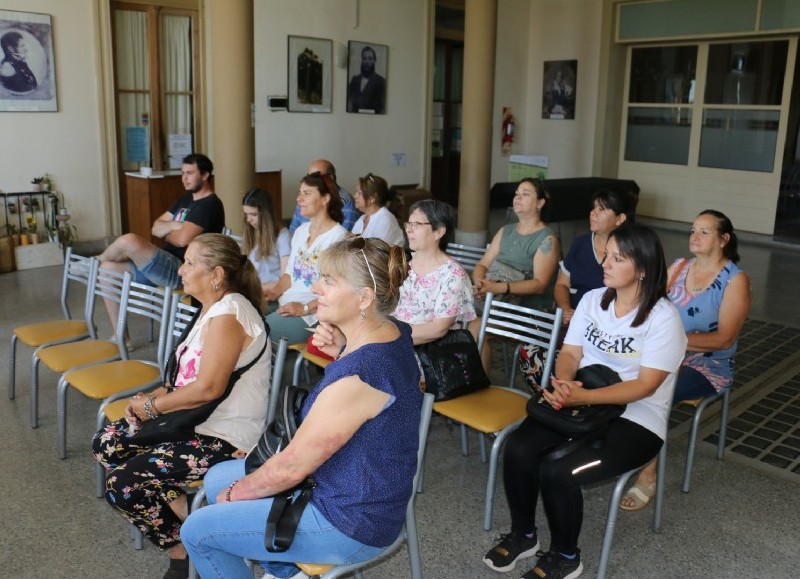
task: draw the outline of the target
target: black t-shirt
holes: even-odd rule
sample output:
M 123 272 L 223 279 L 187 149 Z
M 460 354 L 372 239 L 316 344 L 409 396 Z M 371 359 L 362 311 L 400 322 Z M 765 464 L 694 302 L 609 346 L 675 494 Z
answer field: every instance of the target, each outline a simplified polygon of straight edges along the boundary
M 192 223 L 203 229 L 203 233 L 221 233 L 224 227 L 225 221 L 224 208 L 222 202 L 214 193 L 195 202 L 191 193 L 187 193 L 179 199 L 175 203 L 169 210 L 173 217 L 173 221 L 186 222 Z M 163 249 L 183 260 L 186 247 L 177 247 L 166 241 Z

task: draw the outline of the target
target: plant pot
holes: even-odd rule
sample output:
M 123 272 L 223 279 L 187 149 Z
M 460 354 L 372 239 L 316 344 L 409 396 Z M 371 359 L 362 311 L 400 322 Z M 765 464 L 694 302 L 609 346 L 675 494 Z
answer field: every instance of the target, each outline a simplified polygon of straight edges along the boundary
M 20 234 L 18 234 L 14 233 L 16 234 L 11 234 L 11 237 L 13 241 L 15 246 L 21 245 L 20 244 Z
M 39 243 L 39 237 L 38 233 L 30 233 L 28 235 L 30 242 L 31 246 Z
M 31 191 L 34 192 L 40 192 L 41 190 L 41 184 L 32 184 L 31 187 Z
M 19 239 L 20 245 L 24 246 L 29 245 L 29 239 L 28 234 L 24 233 L 23 233 L 19 235 Z

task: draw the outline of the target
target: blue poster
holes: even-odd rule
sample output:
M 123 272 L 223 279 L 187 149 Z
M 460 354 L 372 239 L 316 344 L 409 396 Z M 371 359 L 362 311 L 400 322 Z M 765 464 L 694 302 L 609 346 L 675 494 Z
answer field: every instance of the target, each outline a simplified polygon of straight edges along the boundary
M 136 126 L 125 128 L 125 136 L 126 162 L 149 162 L 150 159 L 148 127 Z

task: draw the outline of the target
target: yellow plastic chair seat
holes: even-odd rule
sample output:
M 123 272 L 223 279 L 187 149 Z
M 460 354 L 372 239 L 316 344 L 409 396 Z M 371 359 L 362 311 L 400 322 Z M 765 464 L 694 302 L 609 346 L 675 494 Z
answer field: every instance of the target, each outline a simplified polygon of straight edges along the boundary
M 106 405 L 103 409 L 104 415 L 109 422 L 114 422 L 121 419 L 125 416 L 125 410 L 131 398 L 124 398 L 112 402 Z
M 333 361 L 329 359 L 315 354 L 310 353 L 306 350 L 302 350 L 302 357 L 306 360 L 319 367 L 324 369 Z
M 696 399 L 684 400 L 683 400 L 679 402 L 679 404 L 683 404 L 697 408 L 696 407 L 705 399 L 701 398 Z
M 290 344 L 288 347 L 289 350 L 301 352 L 301 351 L 305 350 L 306 346 L 305 342 L 301 343 Z
M 118 345 L 102 340 L 85 340 L 83 341 L 57 345 L 46 348 L 38 352 L 38 359 L 53 371 L 62 373 L 77 366 L 114 358 L 119 355 Z
M 22 342 L 29 346 L 36 347 L 49 342 L 54 342 L 84 335 L 88 335 L 88 328 L 85 321 L 67 320 L 56 320 L 54 321 L 35 323 L 20 326 L 13 329 L 14 335 Z
M 435 412 L 485 434 L 493 434 L 526 416 L 526 404 L 528 399 L 524 394 L 497 387 L 491 386 L 482 390 L 449 400 L 434 403 L 433 408 Z
M 296 566 L 303 572 L 310 577 L 320 576 L 332 569 L 334 565 L 323 564 L 307 563 L 296 563 Z
M 158 380 L 160 373 L 157 367 L 134 360 L 121 360 L 87 367 L 69 373 L 64 377 L 70 385 L 88 397 L 102 400 L 113 394 Z

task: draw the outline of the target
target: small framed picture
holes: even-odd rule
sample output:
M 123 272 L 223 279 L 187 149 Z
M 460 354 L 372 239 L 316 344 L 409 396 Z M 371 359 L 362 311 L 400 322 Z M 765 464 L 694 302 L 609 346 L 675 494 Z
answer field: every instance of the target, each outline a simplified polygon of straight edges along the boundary
M 346 107 L 346 111 L 350 113 L 385 114 L 386 108 L 388 57 L 388 46 L 379 44 L 355 41 L 348 41 L 348 79 Z
M 41 111 L 50 112 L 57 111 L 57 101 L 51 16 L 46 14 L 0 10 L 0 47 L 2 51 L 0 58 L 0 111 Z
M 544 61 L 542 119 L 575 119 L 575 108 L 577 84 L 577 60 L 565 60 L 561 61 Z
M 288 94 L 287 111 L 294 112 L 331 113 L 332 109 L 332 41 L 327 39 L 293 36 L 288 36 Z

